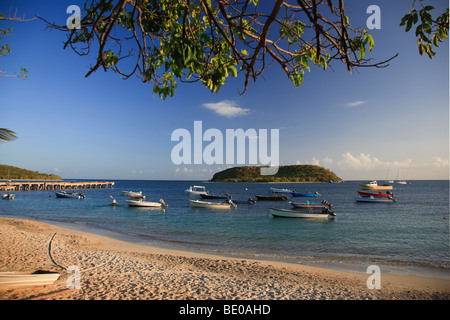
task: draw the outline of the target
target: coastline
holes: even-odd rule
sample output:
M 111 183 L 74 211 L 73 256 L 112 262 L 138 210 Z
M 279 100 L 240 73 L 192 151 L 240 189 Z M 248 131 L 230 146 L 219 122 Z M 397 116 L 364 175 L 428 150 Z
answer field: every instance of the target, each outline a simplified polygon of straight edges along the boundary
M 58 271 L 61 275 L 58 280 L 51 285 L 14 289 L 0 289 L 0 298 L 4 300 L 19 300 L 23 299 L 44 300 L 88 300 L 92 299 L 121 300 L 242 300 L 380 300 L 448 300 L 450 296 L 450 280 L 409 275 L 382 274 L 380 278 L 381 289 L 369 289 L 366 285 L 370 275 L 276 261 L 232 258 L 202 253 L 161 248 L 127 242 L 95 234 L 30 220 L 10 218 L 0 218 L 0 271 L 25 271 L 30 272 L 38 270 Z M 81 275 L 80 289 L 67 289 L 67 283 L 70 275 L 63 269 L 72 265 L 79 267 Z

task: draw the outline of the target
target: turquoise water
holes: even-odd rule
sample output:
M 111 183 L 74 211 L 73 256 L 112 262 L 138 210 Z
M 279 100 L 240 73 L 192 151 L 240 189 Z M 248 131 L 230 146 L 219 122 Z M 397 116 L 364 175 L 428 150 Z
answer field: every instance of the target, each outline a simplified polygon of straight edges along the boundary
M 160 181 L 116 180 L 114 189 L 81 190 L 87 197 L 81 200 L 56 198 L 54 191 L 27 191 L 15 192 L 17 198 L 13 201 L 0 201 L 0 216 L 26 218 L 44 221 L 98 233 L 137 243 L 237 257 L 277 260 L 338 268 L 364 272 L 369 265 L 377 264 L 386 272 L 406 274 L 433 275 L 449 277 L 449 181 L 412 181 L 406 185 L 394 184 L 395 203 L 355 203 L 354 198 L 361 182 L 289 184 L 241 183 L 217 183 L 185 181 Z M 298 219 L 274 218 L 269 214 L 268 207 L 291 208 L 287 201 L 280 202 L 258 201 L 255 205 L 239 204 L 237 209 L 224 210 L 195 209 L 190 207 L 188 199 L 198 199 L 198 196 L 190 196 L 183 191 L 193 184 L 204 185 L 211 192 L 218 194 L 227 192 L 235 198 L 244 200 L 257 194 L 270 194 L 270 187 L 282 187 L 305 193 L 318 191 L 322 196 L 317 200 L 325 199 L 332 203 L 337 219 L 321 221 Z M 142 191 L 149 201 L 158 201 L 161 197 L 169 206 L 166 210 L 128 207 L 124 201 L 129 198 L 119 194 L 123 190 Z M 121 205 L 117 207 L 109 206 L 112 194 Z M 296 202 L 307 198 L 294 198 Z

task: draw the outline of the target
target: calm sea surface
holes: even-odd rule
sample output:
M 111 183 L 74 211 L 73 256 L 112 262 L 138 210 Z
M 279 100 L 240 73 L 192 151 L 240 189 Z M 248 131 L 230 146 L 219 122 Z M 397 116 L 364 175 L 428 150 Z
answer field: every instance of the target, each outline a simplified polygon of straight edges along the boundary
M 194 181 L 162 181 L 116 180 L 114 189 L 79 190 L 86 195 L 86 199 L 56 199 L 54 191 L 25 191 L 15 192 L 15 201 L 0 200 L 0 215 L 44 221 L 134 242 L 162 247 L 203 252 L 233 257 L 277 260 L 365 272 L 368 266 L 374 264 L 380 266 L 382 272 L 449 277 L 449 181 L 411 181 L 406 185 L 394 184 L 395 203 L 356 203 L 354 198 L 361 182 L 289 184 L 243 183 L 214 183 Z M 254 205 L 239 204 L 237 209 L 226 210 L 195 209 L 190 207 L 188 200 L 201 198 L 197 196 L 190 196 L 183 191 L 191 185 L 204 185 L 212 194 L 229 193 L 235 199 L 244 200 L 257 194 L 270 194 L 270 187 L 280 187 L 292 189 L 300 193 L 317 192 L 321 194 L 319 201 L 325 199 L 333 204 L 333 210 L 337 215 L 336 219 L 321 221 L 271 217 L 268 207 L 290 208 L 288 201 L 279 202 L 259 201 Z M 142 191 L 149 201 L 157 201 L 162 198 L 169 206 L 166 210 L 128 207 L 124 201 L 129 198 L 120 194 L 122 190 Z M 109 197 L 114 196 L 121 206 L 113 207 L 108 205 L 113 200 Z M 295 202 L 309 199 L 296 197 Z

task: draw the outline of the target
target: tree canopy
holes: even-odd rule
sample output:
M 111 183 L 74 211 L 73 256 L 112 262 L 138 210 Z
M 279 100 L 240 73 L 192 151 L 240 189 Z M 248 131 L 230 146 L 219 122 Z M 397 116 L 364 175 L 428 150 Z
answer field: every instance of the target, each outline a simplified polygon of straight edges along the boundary
M 385 67 L 391 58 L 375 64 L 365 56 L 374 46 L 374 40 L 366 29 L 358 30 L 352 27 L 346 14 L 343 0 L 285 0 L 269 1 L 247 0 L 108 0 L 92 0 L 85 4 L 79 30 L 50 24 L 55 28 L 69 32 L 64 48 L 70 47 L 80 55 L 87 55 L 94 51 L 97 57 L 86 76 L 101 68 L 115 71 L 125 79 L 135 75 L 144 81 L 153 84 L 153 91 L 163 98 L 172 96 L 177 86 L 177 81 L 186 82 L 200 81 L 213 92 L 217 92 L 229 76 L 236 77 L 239 72 L 244 74 L 243 94 L 247 89 L 250 79 L 256 80 L 272 64 L 279 65 L 296 87 L 303 82 L 305 71 L 309 71 L 313 65 L 326 69 L 335 61 L 343 63 L 349 72 L 360 67 Z M 124 58 L 133 59 L 131 63 L 121 63 Z

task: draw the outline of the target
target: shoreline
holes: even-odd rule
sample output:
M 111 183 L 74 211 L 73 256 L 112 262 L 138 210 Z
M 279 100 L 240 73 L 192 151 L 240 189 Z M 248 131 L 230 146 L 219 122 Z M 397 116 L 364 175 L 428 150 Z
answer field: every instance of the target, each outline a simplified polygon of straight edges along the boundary
M 277 257 L 266 254 L 255 254 L 226 251 L 214 252 L 208 249 L 184 247 L 179 244 L 172 244 L 170 241 L 158 240 L 149 241 L 144 235 L 132 235 L 115 230 L 105 229 L 83 224 L 79 224 L 72 222 L 64 222 L 56 220 L 34 219 L 21 217 L 21 219 L 53 225 L 60 227 L 105 237 L 120 241 L 124 241 L 133 245 L 140 245 L 163 250 L 173 250 L 179 252 L 187 252 L 200 255 L 209 255 L 217 257 L 245 260 L 250 260 L 276 262 L 335 270 L 338 271 L 365 275 L 368 266 L 374 264 L 378 265 L 384 274 L 390 274 L 402 276 L 414 276 L 450 280 L 450 270 L 449 268 L 415 264 L 412 262 L 404 262 L 404 263 L 380 261 L 374 257 L 363 262 L 354 260 L 344 261 L 345 257 L 336 256 L 332 258 L 327 256 L 323 256 Z M 5 215 L 4 218 L 10 218 Z
M 92 233 L 30 220 L 0 217 L 0 271 L 24 271 L 47 270 L 60 272 L 60 278 L 52 285 L 6 290 L 0 290 L 0 298 L 7 300 L 30 299 L 49 299 L 78 300 L 99 299 L 116 300 L 120 299 L 153 300 L 203 300 L 207 299 L 220 300 L 302 300 L 306 299 L 323 300 L 333 300 L 337 299 L 354 300 L 378 299 L 389 300 L 448 300 L 450 296 L 450 281 L 446 279 L 423 277 L 411 275 L 380 274 L 381 289 L 369 289 L 366 284 L 370 275 L 278 261 L 235 258 L 203 253 L 162 248 L 128 242 Z M 81 289 L 67 289 L 68 274 L 61 266 L 66 268 L 71 265 L 77 265 L 81 271 Z

